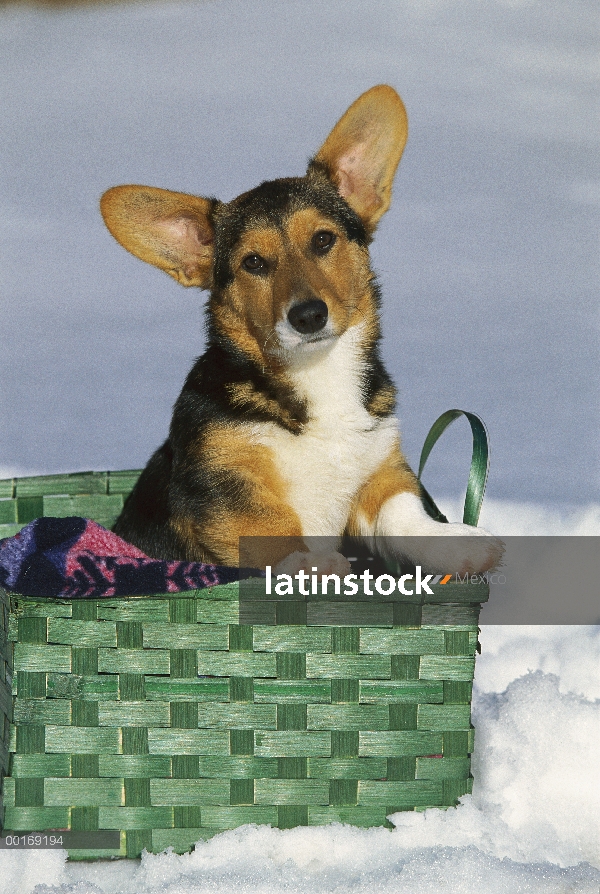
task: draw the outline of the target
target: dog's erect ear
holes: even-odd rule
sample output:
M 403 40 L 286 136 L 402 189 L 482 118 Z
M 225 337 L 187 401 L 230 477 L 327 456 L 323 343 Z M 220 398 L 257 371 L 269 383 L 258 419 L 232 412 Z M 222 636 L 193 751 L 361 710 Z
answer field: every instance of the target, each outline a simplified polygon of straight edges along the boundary
M 374 230 L 378 221 L 390 205 L 392 181 L 406 142 L 408 131 L 406 111 L 400 98 L 393 88 L 386 85 L 379 85 L 362 94 L 350 107 L 336 125 L 316 155 L 314 161 L 325 166 L 328 174 L 342 196 L 360 217 L 369 233 Z
M 110 232 L 123 247 L 141 259 L 160 268 L 172 276 L 182 285 L 208 288 L 211 283 L 214 238 L 211 217 L 213 202 L 207 199 L 146 186 L 120 186 L 108 190 L 102 197 L 100 205 L 103 218 Z

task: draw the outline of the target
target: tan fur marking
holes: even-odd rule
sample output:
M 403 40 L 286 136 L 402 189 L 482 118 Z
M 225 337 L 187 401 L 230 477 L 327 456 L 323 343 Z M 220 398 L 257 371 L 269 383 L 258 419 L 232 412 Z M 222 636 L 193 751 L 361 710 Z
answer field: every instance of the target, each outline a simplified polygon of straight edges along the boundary
M 268 349 L 272 346 L 275 325 L 281 313 L 281 308 L 275 305 L 274 280 L 284 253 L 284 247 L 280 232 L 274 227 L 252 229 L 243 234 L 232 258 L 234 279 L 217 301 L 211 300 L 210 309 L 219 330 L 228 336 L 241 350 L 244 354 L 262 366 L 277 374 L 282 371 L 281 365 L 274 361 Z M 255 276 L 243 269 L 242 262 L 248 254 L 259 254 L 269 264 L 270 272 L 268 276 Z
M 206 521 L 206 525 L 201 529 L 192 519 L 178 518 L 173 527 L 185 538 L 187 544 L 193 537 L 195 554 L 201 551 L 220 564 L 239 565 L 239 537 L 280 537 L 291 538 L 280 545 L 271 545 L 267 555 L 259 542 L 252 565 L 264 568 L 264 558 L 275 563 L 293 551 L 307 549 L 301 537 L 301 526 L 299 518 L 286 502 L 286 486 L 275 467 L 270 449 L 254 442 L 248 430 L 234 426 L 213 425 L 206 431 L 198 448 L 199 458 L 217 481 L 220 476 L 234 475 L 234 482 L 238 482 L 237 492 L 232 494 Z
M 394 409 L 396 400 L 394 387 L 383 387 L 375 393 L 367 405 L 367 409 L 369 413 L 374 416 L 381 417 L 386 416 L 392 413 Z
M 399 493 L 410 493 L 419 495 L 419 486 L 415 475 L 410 468 L 398 445 L 397 449 L 393 451 L 361 488 L 352 506 L 346 532 L 351 536 L 357 536 L 361 535 L 360 518 L 365 519 L 370 525 L 374 522 L 380 509 L 389 498 Z
M 301 536 L 294 534 L 292 529 L 282 518 L 277 525 L 272 524 L 273 519 L 265 520 L 264 526 L 259 523 L 257 516 L 250 514 L 246 516 L 232 512 L 224 512 L 211 518 L 210 543 L 213 553 L 218 557 L 218 563 L 227 566 L 236 566 L 240 565 L 239 544 L 239 537 L 254 538 L 252 545 L 246 545 L 243 560 L 246 567 L 259 568 L 264 569 L 267 564 L 274 566 L 293 552 L 308 552 L 307 546 Z M 268 538 L 265 542 L 257 538 Z

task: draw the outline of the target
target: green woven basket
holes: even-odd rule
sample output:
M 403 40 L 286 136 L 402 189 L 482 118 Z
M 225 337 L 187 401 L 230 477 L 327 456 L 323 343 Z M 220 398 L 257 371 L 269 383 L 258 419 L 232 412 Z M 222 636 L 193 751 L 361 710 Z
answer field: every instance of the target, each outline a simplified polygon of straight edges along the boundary
M 270 824 L 280 828 L 341 822 L 362 826 L 389 826 L 386 816 L 398 811 L 450 806 L 471 789 L 470 756 L 473 746 L 470 706 L 480 604 L 488 598 L 487 586 L 447 583 L 422 602 L 399 601 L 399 597 L 353 597 L 353 603 L 316 603 L 302 613 L 290 598 L 272 602 L 262 624 L 240 624 L 238 584 L 178 594 L 98 600 L 71 600 L 16 596 L 0 591 L 3 635 L 0 674 L 0 764 L 3 772 L 4 831 L 118 830 L 118 847 L 89 846 L 69 852 L 74 859 L 139 855 L 142 850 L 187 852 L 197 840 L 246 823 Z M 139 472 L 119 472 L 15 479 L 0 483 L 0 537 L 9 536 L 34 517 L 84 515 L 110 526 Z

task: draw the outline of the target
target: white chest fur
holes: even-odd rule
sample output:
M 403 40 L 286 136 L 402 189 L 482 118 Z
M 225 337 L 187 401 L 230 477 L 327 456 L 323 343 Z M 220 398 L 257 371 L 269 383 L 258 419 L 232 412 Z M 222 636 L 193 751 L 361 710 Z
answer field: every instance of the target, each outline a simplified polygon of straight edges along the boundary
M 364 409 L 361 399 L 362 365 L 360 347 L 360 327 L 353 327 L 331 345 L 316 351 L 291 369 L 291 376 L 297 394 L 307 401 L 309 420 L 301 434 L 296 436 L 274 424 L 262 424 L 252 427 L 255 440 L 271 448 L 279 472 L 288 486 L 287 500 L 300 518 L 304 536 L 340 536 L 346 525 L 352 501 L 361 486 L 394 449 L 399 437 L 396 418 L 375 419 Z

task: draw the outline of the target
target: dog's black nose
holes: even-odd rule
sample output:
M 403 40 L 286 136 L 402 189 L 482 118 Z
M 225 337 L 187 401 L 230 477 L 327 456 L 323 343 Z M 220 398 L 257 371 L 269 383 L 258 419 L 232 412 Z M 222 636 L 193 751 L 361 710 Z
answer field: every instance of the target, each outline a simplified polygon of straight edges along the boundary
M 294 329 L 303 334 L 315 333 L 324 328 L 327 322 L 328 316 L 328 309 L 326 303 L 319 299 L 311 299 L 293 306 L 288 313 L 288 320 Z

